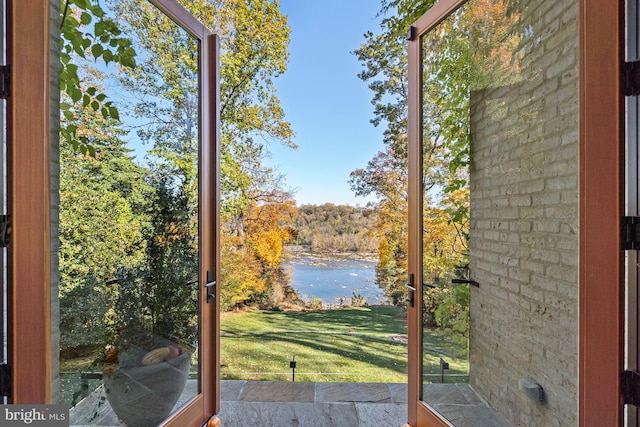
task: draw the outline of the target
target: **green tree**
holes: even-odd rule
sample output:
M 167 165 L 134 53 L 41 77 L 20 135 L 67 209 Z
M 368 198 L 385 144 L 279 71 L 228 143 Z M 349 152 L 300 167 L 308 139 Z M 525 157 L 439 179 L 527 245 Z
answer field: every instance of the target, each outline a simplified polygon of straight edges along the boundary
M 114 293 L 106 284 L 121 267 L 134 268 L 144 263 L 147 247 L 145 237 L 150 225 L 149 218 L 144 212 L 152 190 L 145 182 L 146 171 L 135 164 L 123 142 L 115 136 L 104 135 L 100 138 L 81 126 L 78 131 L 84 133 L 91 145 L 98 148 L 95 158 L 75 152 L 70 145 L 61 148 L 59 252 L 60 266 L 61 348 L 91 346 L 102 342 L 107 334 L 111 316 L 110 308 Z M 93 127 L 96 123 L 87 123 L 88 128 Z
M 79 114 L 88 109 L 101 114 L 104 119 L 119 119 L 119 112 L 115 105 L 99 87 L 85 81 L 82 68 L 78 63 L 91 60 L 102 61 L 106 65 L 113 62 L 125 67 L 135 68 L 135 51 L 126 37 L 121 37 L 121 31 L 113 20 L 106 16 L 106 12 L 97 0 L 61 0 L 61 50 L 60 89 L 66 100 L 61 103 L 61 137 L 75 149 L 95 156 L 95 147 L 78 131 L 77 119 Z
M 195 229 L 197 194 L 198 104 L 198 43 L 146 0 L 106 0 L 104 10 L 97 1 L 69 0 L 63 13 L 67 28 L 65 37 L 69 58 L 64 60 L 65 79 L 70 82 L 69 101 L 63 105 L 63 119 L 82 151 L 93 153 L 95 148 L 90 142 L 92 133 L 101 133 L 99 126 L 78 132 L 78 123 L 86 110 L 101 113 L 105 121 L 122 118 L 124 129 L 137 134 L 138 139 L 149 145 L 148 160 L 154 176 L 173 176 L 168 185 L 188 200 L 185 209 L 193 214 L 189 226 Z M 229 235 L 223 241 L 234 246 L 222 251 L 224 263 L 235 262 L 239 253 L 250 264 L 263 262 L 257 252 L 244 250 L 266 238 L 262 231 L 247 231 L 247 209 L 251 206 L 285 203 L 291 196 L 283 190 L 282 179 L 276 171 L 263 165 L 269 144 L 277 142 L 293 148 L 293 134 L 276 95 L 274 79 L 287 69 L 289 30 L 286 19 L 279 11 L 279 3 L 267 0 L 227 0 L 221 1 L 185 0 L 181 3 L 211 30 L 221 36 L 221 152 L 222 214 L 226 224 L 223 231 Z M 118 96 L 110 99 L 86 78 L 81 65 L 101 58 L 107 64 L 115 62 L 116 67 L 90 71 L 95 81 L 108 78 L 110 88 L 117 81 Z M 277 262 L 270 256 L 269 265 Z M 107 4 L 112 12 L 105 13 Z M 271 239 L 274 248 L 279 245 Z M 223 273 L 233 270 L 223 268 Z
M 146 269 L 143 273 L 144 307 L 148 312 L 150 325 L 147 332 L 170 339 L 188 348 L 192 348 L 196 345 L 198 326 L 197 320 L 198 302 L 199 247 L 197 219 L 198 209 L 192 202 L 189 187 L 185 184 L 176 186 L 173 178 L 161 172 L 157 172 L 149 179 L 155 191 L 150 205 L 149 214 L 152 226 L 147 240 Z

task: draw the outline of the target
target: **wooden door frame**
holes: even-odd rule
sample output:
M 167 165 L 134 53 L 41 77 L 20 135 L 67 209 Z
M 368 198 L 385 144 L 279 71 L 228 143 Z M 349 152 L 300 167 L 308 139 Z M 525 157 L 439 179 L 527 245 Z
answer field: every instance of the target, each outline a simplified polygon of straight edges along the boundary
M 8 361 L 13 371 L 12 394 L 10 402 L 46 403 L 51 400 L 51 332 L 50 215 L 49 172 L 50 115 L 49 53 L 50 5 L 48 1 L 36 0 L 10 0 L 8 4 L 7 57 L 13 76 L 11 95 L 7 102 L 7 156 L 12 172 L 8 177 L 8 201 L 13 233 L 9 251 L 8 299 L 9 303 L 8 323 L 9 341 Z
M 579 388 L 578 417 L 580 426 L 620 426 L 623 422 L 623 408 L 620 392 L 620 377 L 624 364 L 624 261 L 620 243 L 620 219 L 624 212 L 624 98 L 621 92 L 621 66 L 624 59 L 624 1 L 580 0 L 580 242 L 579 367 L 578 380 Z
M 621 93 L 621 65 L 624 60 L 624 1 L 579 0 L 579 13 L 580 185 L 580 255 L 578 353 L 578 422 L 580 426 L 621 426 L 623 422 L 623 406 L 620 393 L 620 375 L 624 366 L 624 276 L 623 255 L 620 249 L 620 219 L 624 211 L 624 134 L 623 130 L 624 98 Z M 421 190 L 420 99 L 419 61 L 409 62 L 409 180 L 411 187 L 409 194 L 409 271 L 421 278 L 421 261 L 417 255 L 422 244 L 420 227 L 422 204 Z M 420 369 L 421 327 L 421 292 L 416 292 L 415 306 L 409 309 L 409 384 L 408 422 L 412 425 L 445 426 L 447 422 L 420 402 L 421 373 Z M 409 42 L 409 56 L 419 57 L 419 36 L 435 25 L 461 4 L 464 0 L 441 0 L 415 24 L 415 40 Z
M 10 197 L 9 206 L 12 222 L 12 241 L 9 248 L 9 356 L 13 377 L 10 403 L 46 404 L 51 402 L 52 327 L 51 322 L 51 238 L 50 175 L 51 125 L 56 118 L 50 117 L 51 99 L 50 71 L 52 56 L 50 52 L 51 0 L 8 0 L 7 58 L 12 72 L 12 86 L 7 108 L 8 140 L 8 155 L 11 171 L 8 184 Z M 213 247 L 212 251 L 202 251 L 199 274 L 202 285 L 208 269 L 214 271 L 216 280 L 220 284 L 219 214 L 219 89 L 212 79 L 219 80 L 219 40 L 174 0 L 151 0 L 201 41 L 201 72 L 211 77 L 201 85 L 202 115 L 200 129 L 202 139 L 201 168 L 207 174 L 201 174 L 200 183 L 203 211 L 212 213 L 203 223 L 203 247 Z M 179 425 L 198 426 L 210 415 L 219 412 L 219 364 L 212 361 L 219 359 L 219 287 L 215 288 L 215 303 L 201 305 L 201 316 L 210 320 L 201 331 L 201 377 L 210 379 L 202 383 L 202 392 L 214 397 L 208 400 L 199 395 L 172 417 Z M 201 286 L 201 300 L 206 301 L 206 289 Z

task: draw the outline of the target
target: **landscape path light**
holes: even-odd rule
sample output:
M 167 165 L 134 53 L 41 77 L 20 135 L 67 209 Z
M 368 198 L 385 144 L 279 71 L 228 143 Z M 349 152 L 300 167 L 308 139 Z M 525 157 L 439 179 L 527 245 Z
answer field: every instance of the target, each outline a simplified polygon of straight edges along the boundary
M 295 382 L 295 369 L 296 367 L 295 354 L 290 362 L 290 367 L 292 370 L 292 382 Z

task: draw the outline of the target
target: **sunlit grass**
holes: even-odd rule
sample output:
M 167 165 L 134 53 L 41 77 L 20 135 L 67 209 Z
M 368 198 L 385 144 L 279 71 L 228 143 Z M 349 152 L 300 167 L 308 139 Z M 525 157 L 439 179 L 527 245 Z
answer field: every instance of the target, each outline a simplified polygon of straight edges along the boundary
M 222 368 L 225 378 L 259 379 L 268 380 L 291 380 L 292 374 L 289 363 L 295 355 L 296 365 L 296 381 L 348 381 L 377 382 L 403 382 L 406 376 L 406 346 L 399 343 L 386 342 L 365 337 L 319 333 L 298 333 L 265 334 L 260 336 L 226 337 L 222 339 Z
M 375 306 L 371 307 L 309 312 L 278 312 L 254 310 L 246 312 L 226 314 L 221 323 L 221 370 L 223 379 L 269 380 L 276 381 L 292 379 L 291 360 L 295 355 L 296 365 L 295 381 L 396 382 L 407 382 L 407 368 L 406 320 L 402 310 L 392 306 Z M 451 343 L 437 331 L 425 334 L 425 372 L 428 381 L 439 382 L 441 356 L 449 363 L 447 382 L 466 380 L 461 375 L 468 375 L 468 362 L 463 349 Z

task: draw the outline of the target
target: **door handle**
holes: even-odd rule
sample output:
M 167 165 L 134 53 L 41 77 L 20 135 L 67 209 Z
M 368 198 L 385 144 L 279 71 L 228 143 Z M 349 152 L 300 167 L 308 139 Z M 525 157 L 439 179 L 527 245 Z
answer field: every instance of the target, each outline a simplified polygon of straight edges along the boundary
M 476 287 L 479 287 L 479 283 L 476 281 L 468 279 L 452 279 L 452 281 L 450 281 L 454 284 L 468 284 L 472 285 Z
M 412 308 L 413 307 L 415 303 L 415 294 L 416 288 L 414 284 L 414 275 L 413 273 L 409 273 L 409 283 L 404 285 L 407 287 L 408 291 L 408 296 L 406 300 Z M 435 285 L 430 284 L 426 283 L 422 283 L 422 286 L 428 288 L 435 288 Z
M 409 303 L 410 307 L 414 307 L 415 289 L 416 291 L 415 287 L 411 286 L 408 284 L 404 285 L 408 288 L 408 296 L 405 300 Z
M 407 287 L 408 291 L 408 297 L 406 298 L 406 302 L 408 302 L 410 306 L 410 307 L 414 307 L 415 293 L 416 289 L 414 285 L 414 275 L 413 273 L 409 273 L 409 283 L 405 285 Z
M 207 270 L 207 278 L 206 282 L 204 286 L 207 291 L 207 303 L 210 303 L 211 300 L 215 298 L 215 294 L 214 287 L 216 285 L 216 281 L 212 279 L 211 270 Z

